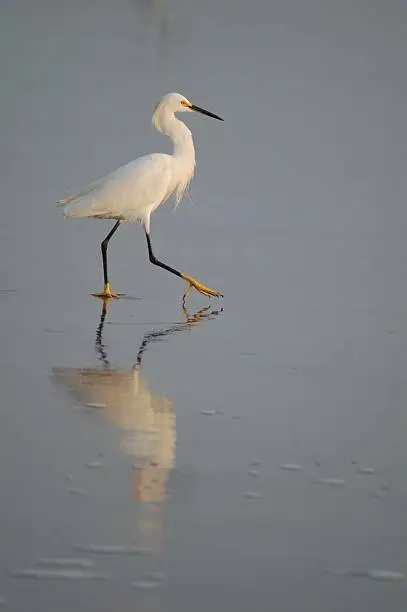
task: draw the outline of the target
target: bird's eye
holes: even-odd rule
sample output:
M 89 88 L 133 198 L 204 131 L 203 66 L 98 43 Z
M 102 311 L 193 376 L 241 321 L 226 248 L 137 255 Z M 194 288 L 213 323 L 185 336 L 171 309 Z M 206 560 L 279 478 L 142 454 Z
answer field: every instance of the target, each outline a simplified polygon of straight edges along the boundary
M 182 100 L 181 103 L 181 105 L 188 107 L 190 106 L 190 103 L 184 100 Z

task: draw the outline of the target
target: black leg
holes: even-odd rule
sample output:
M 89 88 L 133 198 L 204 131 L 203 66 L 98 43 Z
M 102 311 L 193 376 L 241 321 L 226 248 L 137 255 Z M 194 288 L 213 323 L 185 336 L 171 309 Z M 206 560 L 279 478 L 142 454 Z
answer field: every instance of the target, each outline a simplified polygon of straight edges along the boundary
M 121 221 L 117 221 L 112 229 L 101 243 L 102 258 L 103 266 L 104 280 L 105 288 L 108 284 L 107 259 L 107 250 L 108 244 L 110 240 L 119 227 Z
M 206 296 L 223 297 L 218 291 L 213 290 L 199 282 L 193 278 L 183 274 L 177 270 L 171 267 L 157 259 L 154 254 L 152 248 L 151 241 L 149 233 L 145 231 L 148 249 L 149 257 L 150 262 L 155 265 L 160 267 L 181 278 L 186 281 L 189 285 L 183 296 L 183 303 L 185 303 L 185 300 L 191 288 L 194 287 L 197 291 Z
M 152 249 L 151 240 L 149 234 L 145 232 L 147 243 L 149 255 L 149 259 L 151 263 L 160 267 L 181 278 L 185 278 L 184 277 L 180 272 L 164 263 L 158 260 L 155 256 Z

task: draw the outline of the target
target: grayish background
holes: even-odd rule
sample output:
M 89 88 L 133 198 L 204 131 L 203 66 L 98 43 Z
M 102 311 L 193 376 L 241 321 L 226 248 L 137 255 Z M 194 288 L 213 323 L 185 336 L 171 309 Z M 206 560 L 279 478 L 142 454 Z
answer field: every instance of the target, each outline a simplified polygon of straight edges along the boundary
M 363 575 L 373 569 L 407 573 L 406 328 L 406 72 L 407 4 L 399 0 L 204 0 L 107 0 L 79 1 L 3 0 L 0 9 L 0 171 L 1 193 L 0 255 L 0 386 L 0 593 L 10 611 L 111 611 L 122 610 L 245 612 L 291 611 L 403 612 L 407 595 L 406 580 L 378 582 Z M 122 227 L 110 245 L 112 287 L 135 298 L 110 304 L 103 337 L 110 366 L 127 378 L 145 334 L 150 334 L 139 375 L 148 405 L 171 405 L 174 453 L 165 473 L 167 498 L 158 504 L 133 499 L 134 458 L 123 452 L 124 429 L 117 416 L 105 419 L 104 408 L 89 408 L 64 384 L 55 384 L 54 368 L 101 368 L 94 345 L 102 305 L 88 293 L 101 288 L 99 243 L 110 227 L 106 222 L 66 222 L 53 202 L 73 189 L 143 153 L 169 150 L 167 141 L 150 126 L 153 105 L 167 91 L 180 91 L 195 103 L 225 117 L 224 125 L 198 116 L 185 117 L 195 136 L 198 164 L 190 196 L 175 213 L 170 205 L 153 215 L 153 243 L 158 256 L 224 293 L 224 311 L 195 325 L 185 325 L 179 297 L 184 289 L 177 279 L 149 265 L 140 227 Z M 75 544 L 146 545 L 152 553 L 144 557 L 95 557 L 99 568 L 111 575 L 109 582 L 31 581 L 9 576 L 15 570 L 34 566 L 40 556 L 72 557 Z M 148 590 L 132 586 L 153 571 L 166 572 L 165 584 Z M 200 295 L 192 297 L 190 313 L 208 304 Z M 320 484 L 319 478 L 344 479 L 344 485 Z M 120 404 L 121 378 L 110 399 Z M 88 469 L 87 461 L 102 460 L 103 469 Z M 281 470 L 285 463 L 299 464 L 300 471 Z M 135 435 L 143 436 L 143 407 L 139 405 L 141 426 Z

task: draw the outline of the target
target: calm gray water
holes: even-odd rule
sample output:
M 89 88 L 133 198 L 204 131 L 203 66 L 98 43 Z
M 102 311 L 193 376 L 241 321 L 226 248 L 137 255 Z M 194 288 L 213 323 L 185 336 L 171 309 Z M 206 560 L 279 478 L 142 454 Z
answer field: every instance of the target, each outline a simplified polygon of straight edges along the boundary
M 147 612 L 294 612 L 404 612 L 407 593 L 406 307 L 406 75 L 407 5 L 400 0 L 205 0 L 98 0 L 80 1 L 2 0 L 0 12 L 1 91 L 0 358 L 0 605 L 9 611 Z M 197 104 L 225 117 L 224 125 L 196 115 L 185 117 L 195 136 L 198 164 L 190 196 L 174 213 L 170 204 L 152 217 L 153 243 L 158 256 L 226 294 L 220 303 L 194 295 L 185 314 L 180 306 L 183 283 L 148 263 L 144 237 L 139 226 L 125 226 L 114 238 L 109 251 L 112 286 L 132 298 L 111 303 L 106 313 L 90 292 L 101 289 L 100 242 L 112 224 L 92 221 L 66 221 L 53 203 L 69 191 L 144 153 L 169 150 L 169 143 L 149 125 L 154 104 L 168 91 L 180 91 Z

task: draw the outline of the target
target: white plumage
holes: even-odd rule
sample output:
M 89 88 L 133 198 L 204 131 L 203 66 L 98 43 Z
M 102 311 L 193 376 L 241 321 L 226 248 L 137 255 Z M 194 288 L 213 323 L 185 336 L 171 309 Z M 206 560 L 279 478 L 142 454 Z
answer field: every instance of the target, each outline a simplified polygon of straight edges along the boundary
M 150 216 L 155 209 L 174 195 L 178 204 L 193 177 L 195 166 L 195 151 L 191 132 L 186 125 L 175 117 L 175 113 L 196 111 L 220 120 L 221 118 L 193 104 L 182 95 L 175 93 L 166 95 L 154 109 L 153 124 L 158 130 L 169 136 L 173 143 L 173 151 L 172 155 L 158 153 L 141 157 L 98 179 L 91 183 L 78 193 L 59 202 L 64 208 L 64 215 L 69 218 L 82 218 L 115 219 L 117 224 L 102 243 L 102 252 L 105 286 L 104 292 L 96 295 L 100 297 L 119 297 L 110 290 L 107 275 L 107 247 L 109 240 L 122 222 L 141 221 L 146 234 L 151 262 L 183 278 L 200 292 L 209 295 L 220 297 L 219 292 L 212 290 L 191 278 L 184 275 L 156 259 L 152 252 L 150 237 Z
M 69 218 L 83 218 L 116 219 L 122 221 L 143 221 L 146 225 L 152 211 L 172 195 L 173 172 L 171 156 L 163 154 L 154 154 L 130 162 L 105 176 L 93 182 L 80 192 L 65 202 L 64 215 Z

